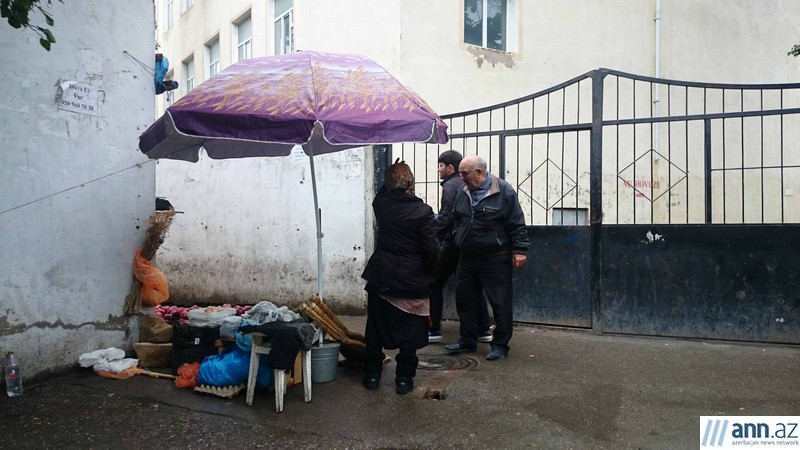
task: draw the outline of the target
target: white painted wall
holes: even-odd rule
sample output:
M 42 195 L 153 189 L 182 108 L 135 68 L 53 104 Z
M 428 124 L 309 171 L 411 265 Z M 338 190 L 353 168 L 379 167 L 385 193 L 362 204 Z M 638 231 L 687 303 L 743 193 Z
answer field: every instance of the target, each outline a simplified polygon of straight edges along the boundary
M 198 163 L 162 160 L 158 165 L 157 194 L 168 198 L 181 214 L 176 216 L 167 239 L 159 251 L 158 264 L 170 278 L 171 301 L 178 303 L 212 303 L 251 304 L 265 299 L 279 305 L 297 306 L 317 292 L 317 248 L 312 185 L 308 160 L 293 164 L 291 157 L 214 160 L 204 156 Z M 360 310 L 363 306 L 363 285 L 359 278 L 364 265 L 366 242 L 372 242 L 371 227 L 367 229 L 364 205 L 370 203 L 372 158 L 370 146 L 315 157 L 320 208 L 322 212 L 324 267 L 324 296 L 341 310 Z
M 154 89 L 152 77 L 122 51 L 148 62 L 153 62 L 154 19 L 152 2 L 145 0 L 118 2 L 87 0 L 78 4 L 53 2 L 54 32 L 57 42 L 49 53 L 40 47 L 35 33 L 13 29 L 4 20 L 0 24 L 1 95 L 0 126 L 0 252 L 6 260 L 0 274 L 0 353 L 13 348 L 21 360 L 25 378 L 75 365 L 81 353 L 112 346 L 128 349 L 138 336 L 135 318 L 123 316 L 123 305 L 132 283 L 131 268 L 136 248 L 142 245 L 149 215 L 154 209 L 154 164 L 147 161 L 137 150 L 138 135 L 152 122 Z M 99 90 L 99 116 L 92 116 L 58 109 L 56 99 L 58 82 L 66 79 L 87 84 Z

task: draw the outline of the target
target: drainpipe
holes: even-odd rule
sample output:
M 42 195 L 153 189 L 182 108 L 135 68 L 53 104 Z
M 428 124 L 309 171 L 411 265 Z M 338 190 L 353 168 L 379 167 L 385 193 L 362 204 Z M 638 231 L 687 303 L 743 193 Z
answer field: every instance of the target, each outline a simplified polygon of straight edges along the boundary
M 655 47 L 654 78 L 660 78 L 660 42 L 661 0 L 656 0 L 655 9 Z M 659 160 L 660 141 L 660 122 L 655 123 L 655 160 Z M 656 85 L 654 97 L 654 116 L 659 117 L 660 95 L 660 86 Z

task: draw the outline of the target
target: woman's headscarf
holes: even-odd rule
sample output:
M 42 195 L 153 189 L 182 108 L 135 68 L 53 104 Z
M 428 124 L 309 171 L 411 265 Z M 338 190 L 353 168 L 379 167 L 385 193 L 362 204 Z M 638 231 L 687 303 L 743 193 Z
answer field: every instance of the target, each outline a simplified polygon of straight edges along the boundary
M 414 192 L 414 176 L 409 166 L 403 161 L 399 161 L 399 157 L 387 170 L 384 179 L 384 186 L 389 190 L 403 189 L 410 192 Z

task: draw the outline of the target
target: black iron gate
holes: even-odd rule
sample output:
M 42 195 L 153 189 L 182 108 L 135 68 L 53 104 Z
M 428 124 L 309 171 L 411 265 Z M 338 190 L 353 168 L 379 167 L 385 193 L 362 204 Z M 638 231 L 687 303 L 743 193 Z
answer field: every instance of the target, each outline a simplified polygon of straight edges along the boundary
M 601 68 L 546 90 L 502 104 L 446 116 L 451 142 L 447 145 L 403 144 L 387 152 L 412 164 L 417 180 L 417 193 L 437 208 L 440 194 L 436 169 L 437 154 L 451 148 L 466 154 L 478 154 L 487 160 L 490 172 L 515 185 L 528 223 L 532 246 L 528 264 L 515 275 L 515 321 L 584 327 L 603 332 L 800 343 L 800 197 L 800 84 L 752 85 L 697 83 L 644 77 Z

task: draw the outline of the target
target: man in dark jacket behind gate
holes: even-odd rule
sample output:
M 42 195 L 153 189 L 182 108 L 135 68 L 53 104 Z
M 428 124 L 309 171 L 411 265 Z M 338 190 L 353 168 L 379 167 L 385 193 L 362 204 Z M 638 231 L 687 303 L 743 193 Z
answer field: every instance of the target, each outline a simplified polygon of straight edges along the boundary
M 464 158 L 459 166 L 459 174 L 465 185 L 456 197 L 453 209 L 454 243 L 461 252 L 457 270 L 456 305 L 460 321 L 460 340 L 444 347 L 452 353 L 475 352 L 478 334 L 475 315 L 484 291 L 492 308 L 496 326 L 487 360 L 499 360 L 507 355 L 513 328 L 513 301 L 512 268 L 520 268 L 526 263 L 529 241 L 523 213 L 514 190 L 506 181 L 488 173 L 486 161 L 477 155 L 471 155 Z

